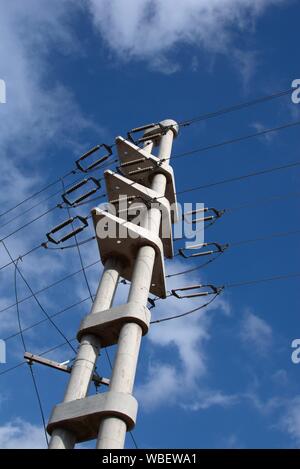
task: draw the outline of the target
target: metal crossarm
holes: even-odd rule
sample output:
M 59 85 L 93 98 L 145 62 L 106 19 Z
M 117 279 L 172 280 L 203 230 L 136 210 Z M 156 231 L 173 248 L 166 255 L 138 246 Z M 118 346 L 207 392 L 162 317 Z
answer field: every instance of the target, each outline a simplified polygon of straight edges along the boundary
M 76 205 L 95 193 L 101 188 L 101 184 L 99 180 L 93 177 L 89 177 L 84 179 L 73 186 L 71 187 L 62 194 L 62 198 L 67 205 L 72 206 Z M 90 181 L 96 186 L 87 192 L 81 195 L 72 201 L 73 200 L 70 200 L 68 196 L 82 187 L 89 183 Z
M 211 284 L 200 284 L 198 285 L 194 285 L 180 288 L 171 290 L 172 295 L 179 299 L 201 297 L 215 294 L 216 295 L 220 293 L 222 289 L 222 287 L 217 287 Z M 209 290 L 207 291 L 200 291 L 196 293 L 187 294 L 181 295 L 176 292 L 182 292 L 199 289 L 200 290 L 204 288 L 209 288 Z
M 27 352 L 25 352 L 24 355 L 24 359 L 29 363 L 36 363 L 44 365 L 51 368 L 69 373 L 71 373 L 72 369 L 72 367 L 67 365 L 67 363 L 59 363 L 55 361 L 47 359 L 43 357 Z M 101 377 L 94 373 L 92 377 L 92 381 L 98 386 L 100 385 L 104 385 L 109 386 L 110 381 L 106 378 Z
M 109 145 L 105 144 L 101 144 L 94 147 L 90 150 L 84 154 L 76 161 L 76 165 L 79 170 L 83 172 L 87 172 L 97 167 L 102 163 L 108 159 L 112 154 L 112 149 Z M 86 167 L 82 167 L 82 162 L 92 155 L 93 154 L 101 149 L 102 148 L 106 149 L 106 153 L 98 159 Z
M 197 257 L 210 255 L 219 253 L 223 253 L 229 246 L 229 244 L 221 244 L 213 242 L 209 242 L 211 243 L 204 243 L 197 245 L 191 246 L 188 248 L 180 248 L 179 250 L 179 254 L 186 259 Z M 194 251 L 209 246 L 213 246 L 216 248 L 214 249 L 207 250 L 205 251 L 195 252 L 189 255 L 185 253 L 187 252 L 185 251 Z
M 76 235 L 85 229 L 88 225 L 88 223 L 87 218 L 77 215 L 79 216 L 72 217 L 53 228 L 51 231 L 46 234 L 48 241 L 55 244 L 59 244 L 66 241 L 67 240 Z M 75 220 L 79 220 L 82 224 L 82 225 L 71 231 L 59 239 L 56 239 L 52 236 L 56 233 L 67 226 L 72 225 Z

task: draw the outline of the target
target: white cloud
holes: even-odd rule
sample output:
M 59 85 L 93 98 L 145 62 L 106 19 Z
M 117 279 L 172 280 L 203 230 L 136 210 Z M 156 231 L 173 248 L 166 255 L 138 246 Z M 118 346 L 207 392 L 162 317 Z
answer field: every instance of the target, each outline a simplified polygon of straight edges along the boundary
M 151 408 L 161 405 L 178 403 L 191 405 L 191 402 L 197 402 L 206 396 L 201 395 L 199 400 L 199 383 L 206 373 L 208 359 L 205 346 L 210 337 L 210 329 L 213 312 L 218 311 L 228 316 L 230 309 L 228 302 L 219 297 L 211 305 L 186 317 L 154 325 L 150 329 L 147 339 L 156 346 L 156 350 L 161 354 L 164 349 L 171 351 L 172 362 L 162 361 L 160 356 L 160 361 L 154 365 L 150 364 L 145 382 L 137 387 L 137 393 L 145 408 Z M 167 302 L 158 302 L 156 308 L 151 311 L 153 319 L 179 314 L 195 308 L 204 303 L 201 299 L 195 300 L 181 300 L 169 298 Z M 197 274 L 172 278 L 172 289 L 186 284 L 199 284 L 199 278 Z M 169 274 L 184 270 L 185 263 L 174 261 L 167 268 Z M 159 388 L 163 387 L 163 392 L 159 389 L 153 393 L 153 386 L 154 376 L 159 378 L 160 384 Z M 179 382 L 184 383 L 185 389 L 190 391 L 185 394 L 187 402 L 183 402 Z
M 273 430 L 278 430 L 284 433 L 290 437 L 293 446 L 300 448 L 300 395 L 293 396 L 289 398 L 281 396 L 272 396 L 266 399 L 262 399 L 257 392 L 251 392 L 249 393 L 241 394 L 239 399 L 245 399 L 249 401 L 260 414 L 268 418 L 272 418 L 275 423 L 269 423 L 269 428 Z
M 296 396 L 296 397 L 290 400 L 286 408 L 284 416 L 282 417 L 280 425 L 283 431 L 286 431 L 290 436 L 298 448 L 300 448 L 300 396 Z
M 16 419 L 0 426 L 0 449 L 45 449 L 46 445 L 44 431 L 41 427 L 32 424 L 28 422 L 21 419 Z
M 264 353 L 268 350 L 271 345 L 273 337 L 272 329 L 267 322 L 251 312 L 247 312 L 244 317 L 241 324 L 240 336 L 243 341 L 249 346 L 257 352 Z
M 174 392 L 178 387 L 180 377 L 177 373 L 176 368 L 170 365 L 159 363 L 154 364 L 156 365 L 149 365 L 147 381 L 138 387 L 135 394 L 138 400 L 142 401 L 143 407 L 146 411 L 150 411 L 161 404 L 161 403 L 166 404 L 166 400 L 170 404 L 172 404 L 174 400 Z
M 267 7 L 279 4 L 286 0 L 179 0 L 175 2 L 171 0 L 86 0 L 92 13 L 95 26 L 111 49 L 122 59 L 146 59 L 151 63 L 154 57 L 157 67 L 157 61 L 163 61 L 163 72 L 165 68 L 165 57 L 168 52 L 173 51 L 180 44 L 196 45 L 207 51 L 220 53 L 231 54 L 236 50 L 233 46 L 233 39 L 239 31 L 246 32 L 253 30 L 254 22 L 257 17 L 262 14 Z M 253 55 L 246 57 L 240 53 L 240 57 L 235 57 L 243 67 L 243 71 L 248 77 L 252 64 Z M 172 67 L 168 67 L 169 74 Z M 174 63 L 174 71 L 177 69 Z
M 225 408 L 229 407 L 237 403 L 240 399 L 238 395 L 232 395 L 226 394 L 220 391 L 209 390 L 209 392 L 204 392 L 200 393 L 197 400 L 190 405 L 185 405 L 184 408 L 194 411 L 205 410 L 213 406 L 219 406 Z

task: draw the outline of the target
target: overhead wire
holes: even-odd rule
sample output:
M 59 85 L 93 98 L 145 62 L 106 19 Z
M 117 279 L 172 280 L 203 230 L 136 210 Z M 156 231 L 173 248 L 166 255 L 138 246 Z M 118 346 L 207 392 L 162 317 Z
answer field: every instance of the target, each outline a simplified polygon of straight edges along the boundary
M 35 375 L 32 368 L 32 363 L 28 363 L 29 369 L 35 392 L 38 403 L 40 413 L 42 421 L 44 432 L 46 443 L 48 446 L 48 438 L 46 428 L 46 423 L 41 398 L 38 387 Z M 18 259 L 15 264 L 14 275 L 14 285 L 15 295 L 17 314 L 17 318 L 21 340 L 23 347 L 25 353 L 27 349 L 21 323 L 20 313 L 18 300 L 17 279 L 18 267 L 17 269 L 18 263 Z
M 21 303 L 45 291 L 78 274 L 82 272 L 82 269 L 78 269 L 78 270 L 64 276 L 58 280 L 55 281 L 50 284 L 49 284 L 42 288 L 19 300 L 19 303 Z M 100 259 L 97 260 L 85 266 L 85 269 L 89 268 L 96 265 L 100 263 Z M 1 309 L 0 312 L 1 313 L 17 305 L 14 303 Z
M 162 158 L 160 164 L 165 161 L 172 160 L 180 158 L 198 154 L 209 150 L 218 148 L 222 147 L 254 138 L 282 130 L 300 125 L 300 120 L 296 120 L 279 126 L 267 129 L 257 132 L 242 136 L 226 140 L 213 144 L 212 144 L 195 149 L 183 152 L 176 155 L 176 154 L 168 158 Z
M 68 343 L 71 349 L 76 353 L 76 351 L 67 338 L 65 335 L 48 314 L 38 299 L 36 295 L 33 291 L 30 285 L 26 279 L 24 275 L 19 268 L 16 262 L 14 262 L 15 267 L 21 277 L 41 310 L 45 316 L 46 316 L 49 321 L 57 331 Z M 11 260 L 13 261 L 13 259 L 4 241 L 1 241 L 4 248 Z M 19 303 L 15 303 L 15 306 L 19 305 L 20 301 L 17 302 Z
M 264 236 L 251 239 L 248 239 L 226 243 L 226 249 L 232 247 L 236 247 L 241 245 L 248 244 L 256 242 L 264 241 L 272 239 L 296 235 L 296 234 L 300 235 L 300 230 L 293 230 L 293 231 L 274 233 Z M 193 272 L 198 270 L 208 265 L 213 262 L 226 251 L 222 251 L 216 256 L 207 262 L 203 263 L 192 268 L 166 275 L 166 278 L 170 278 Z
M 266 282 L 277 281 L 282 279 L 286 279 L 300 277 L 300 272 L 295 273 L 266 278 L 247 281 L 237 283 L 225 284 L 223 288 L 233 288 L 257 284 Z M 64 342 L 59 344 L 51 348 L 39 353 L 40 356 L 43 356 L 61 347 L 65 346 L 69 342 Z M 25 364 L 24 360 L 11 367 L 7 369 L 0 372 L 0 376 L 5 374 Z M 162 318 L 152 322 L 152 324 L 156 322 L 164 322 L 162 321 L 169 318 Z M 193 312 L 203 307 L 203 304 L 198 308 L 194 308 Z M 76 338 L 73 338 L 68 340 L 71 342 L 78 340 Z M 191 310 L 184 313 L 184 315 L 188 314 L 192 314 Z M 177 314 L 176 317 L 177 319 Z
M 197 186 L 181 190 L 176 193 L 178 195 L 199 190 L 229 183 L 246 179 L 274 172 L 292 168 L 300 166 L 300 161 L 296 161 L 283 165 L 269 168 L 242 175 L 211 182 Z M 160 197 L 156 198 L 159 199 Z
M 185 127 L 197 122 L 221 116 L 222 115 L 241 110 L 242 109 L 257 105 L 280 97 L 285 96 L 292 93 L 293 89 L 289 88 L 279 92 L 253 99 L 249 101 L 238 103 L 234 105 L 227 107 L 222 108 L 216 111 L 205 113 L 190 119 L 186 120 L 179 121 L 178 125 L 181 127 Z

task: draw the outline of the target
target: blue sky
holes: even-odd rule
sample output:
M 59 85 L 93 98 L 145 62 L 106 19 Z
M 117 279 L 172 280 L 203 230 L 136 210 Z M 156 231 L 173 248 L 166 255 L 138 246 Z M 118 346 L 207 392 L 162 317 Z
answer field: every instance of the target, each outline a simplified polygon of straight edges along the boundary
M 117 134 L 124 136 L 130 128 L 166 118 L 182 120 L 289 88 L 294 78 L 300 78 L 297 57 L 299 2 L 284 0 L 203 0 L 165 1 L 46 0 L 0 0 L 0 78 L 7 82 L 7 104 L 0 106 L 1 191 L 0 196 L 2 212 L 69 170 L 82 152 L 98 143 L 112 143 Z M 134 433 L 139 447 L 254 448 L 300 447 L 300 421 L 299 366 L 291 362 L 291 342 L 300 335 L 298 316 L 299 307 L 298 278 L 225 290 L 212 307 L 189 317 L 154 326 L 142 345 L 138 367 L 135 392 L 140 402 L 137 426 Z M 298 131 L 298 127 L 173 161 L 178 190 L 298 161 Z M 231 248 L 219 259 L 205 269 L 169 280 L 168 289 L 206 280 L 218 285 L 299 272 L 299 237 L 295 235 Z M 299 119 L 299 107 L 287 96 L 270 102 L 183 128 L 173 145 L 176 154 Z M 0 447 L 44 447 L 44 439 L 38 407 L 28 369 L 25 365 L 0 376 Z M 233 242 L 299 229 L 299 198 L 292 197 L 229 212 L 205 233 L 206 241 Z M 257 199 L 298 193 L 299 171 L 295 168 L 182 195 L 179 202 L 201 202 L 221 209 L 235 207 Z M 48 251 L 38 250 L 18 264 L 34 290 L 39 290 L 81 267 L 76 251 Z M 89 296 L 83 276 L 79 274 L 37 295 L 49 315 Z M 66 211 L 55 210 L 5 241 L 14 258 L 43 241 L 48 230 L 67 216 Z M 34 366 L 46 418 L 55 403 L 61 402 L 67 379 L 62 373 Z M 59 189 L 57 185 L 1 219 L 2 225 L 18 214 L 15 221 L 1 228 L 1 237 L 58 203 L 59 198 L 50 199 L 25 215 L 21 212 Z M 24 334 L 29 352 L 40 353 L 64 341 L 55 329 L 46 322 Z M 90 305 L 87 299 L 83 304 L 53 318 L 68 338 L 74 337 L 81 318 L 88 312 Z M 0 310 L 14 303 L 14 267 L 0 270 Z M 199 300 L 169 300 L 158 302 L 152 319 L 197 307 Z M 32 298 L 20 304 L 22 326 L 29 326 L 45 317 Z M 0 373 L 22 361 L 22 345 L 19 336 L 7 340 L 7 364 L 1 364 Z M 18 331 L 16 307 L 1 312 L 0 337 L 5 338 Z M 97 246 L 91 243 L 81 247 L 85 265 L 98 259 Z M 62 362 L 75 356 L 67 345 L 46 356 Z M 195 265 L 177 258 L 166 265 L 167 273 L 173 273 Z M 97 265 L 86 270 L 94 293 L 102 267 Z M 98 364 L 98 372 L 109 377 L 110 371 L 103 353 Z M 18 277 L 18 298 L 28 296 L 28 289 Z M 125 301 L 128 287 L 121 284 L 117 302 Z M 8 262 L 7 253 L 0 247 L 1 266 Z M 89 206 L 80 212 L 87 214 Z M 133 447 L 129 437 L 127 447 Z

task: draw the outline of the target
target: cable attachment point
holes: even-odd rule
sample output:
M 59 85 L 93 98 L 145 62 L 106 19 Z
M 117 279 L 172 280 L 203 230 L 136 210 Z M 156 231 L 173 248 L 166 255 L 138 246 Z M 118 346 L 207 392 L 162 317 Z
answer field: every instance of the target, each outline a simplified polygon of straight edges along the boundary
M 229 246 L 229 244 L 221 244 L 213 242 L 209 242 L 211 243 L 202 243 L 197 245 L 191 246 L 188 248 L 180 248 L 179 250 L 179 254 L 186 259 L 197 257 L 210 255 L 214 254 L 223 253 Z M 197 252 L 190 254 L 191 255 L 186 254 L 186 251 L 189 251 L 198 250 L 204 247 L 208 247 L 209 246 L 213 246 L 216 248 L 214 249 L 210 249 L 205 251 Z
M 213 207 L 209 208 L 210 207 L 205 207 L 203 208 L 202 208 L 190 211 L 183 214 L 183 220 L 187 222 L 187 223 L 194 224 L 201 222 L 205 222 L 212 221 L 219 219 L 225 212 L 225 210 L 217 210 L 217 209 Z M 189 220 L 186 219 L 186 216 L 191 216 L 195 215 L 199 213 L 209 213 L 212 212 L 211 214 L 202 217 Z
M 88 226 L 87 218 L 77 215 L 79 216 L 72 217 L 60 224 L 55 227 L 49 232 L 46 235 L 48 241 L 57 245 L 69 239 L 74 236 L 75 236 L 82 231 Z M 51 235 L 53 235 L 58 232 L 65 227 L 73 224 L 77 219 L 82 224 L 66 234 L 60 239 L 56 239 Z
M 155 128 L 155 127 L 160 124 L 154 123 L 150 123 L 152 124 L 146 124 L 146 125 L 134 128 L 131 131 L 127 132 L 127 134 L 128 140 L 132 142 L 133 143 L 139 142 L 140 140 L 141 139 L 137 139 L 136 142 L 131 134 L 138 133 Z M 149 137 L 148 137 L 144 140 L 149 140 Z
M 112 155 L 112 150 L 111 146 L 104 144 L 99 144 L 101 145 L 97 145 L 88 151 L 84 154 L 75 162 L 77 167 L 80 171 L 85 172 L 85 173 L 97 167 L 106 160 Z M 83 167 L 81 163 L 89 157 L 96 152 L 101 149 L 102 148 L 107 151 L 106 152 L 105 154 L 95 161 L 90 164 L 89 166 L 85 167 Z
M 147 300 L 150 305 L 150 308 L 148 309 L 151 309 L 155 307 L 156 306 L 155 301 L 155 299 L 148 297 L 148 298 Z
M 65 203 L 70 206 L 73 206 L 81 202 L 98 191 L 101 187 L 101 185 L 100 180 L 93 177 L 89 177 L 82 180 L 77 183 L 68 189 L 62 194 L 62 198 Z M 82 187 L 89 183 L 90 182 L 92 182 L 95 187 L 90 189 L 89 191 L 77 197 L 76 199 L 72 200 L 69 199 L 68 196 Z
M 198 285 L 194 285 L 176 289 L 171 290 L 172 295 L 179 299 L 201 297 L 211 295 L 217 295 L 222 291 L 224 287 L 217 287 L 211 284 L 200 284 Z M 201 289 L 206 288 L 204 287 L 211 289 L 207 291 L 200 291 L 196 293 L 187 294 L 181 295 L 176 292 L 183 292 L 191 290 Z
M 162 136 L 166 134 L 170 129 L 174 129 L 174 124 L 166 125 L 162 122 L 157 123 L 153 123 L 149 124 L 139 127 L 133 129 L 127 133 L 128 140 L 135 144 L 138 144 L 146 142 L 150 140 L 154 142 L 155 146 L 158 143 Z M 143 136 L 134 140 L 132 134 L 141 132 L 146 132 Z

